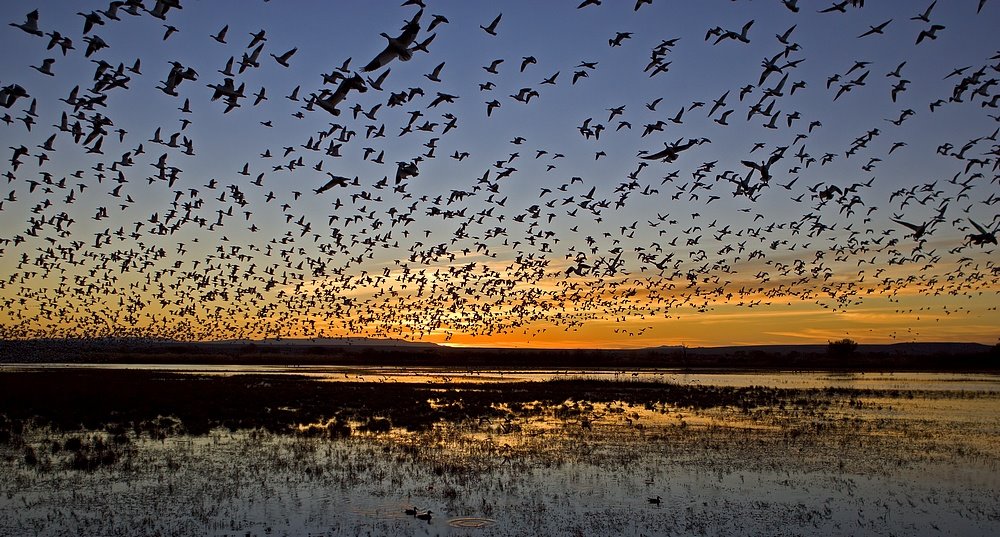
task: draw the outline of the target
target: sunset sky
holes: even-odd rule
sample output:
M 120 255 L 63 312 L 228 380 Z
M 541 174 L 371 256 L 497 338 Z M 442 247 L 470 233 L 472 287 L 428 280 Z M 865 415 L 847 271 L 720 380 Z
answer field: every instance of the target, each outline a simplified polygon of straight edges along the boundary
M 144 0 L 146 11 L 107 13 L 108 2 L 5 3 L 0 56 L 0 87 L 20 86 L 29 95 L 0 110 L 4 181 L 0 211 L 0 337 L 131 336 L 203 340 L 342 336 L 411 339 L 459 345 L 621 348 L 653 346 L 819 343 L 848 336 L 866 344 L 911 341 L 999 341 L 1000 278 L 995 234 L 1000 222 L 998 4 L 973 0 L 939 1 L 921 21 L 929 3 L 873 2 L 820 14 L 834 2 L 800 2 L 797 14 L 779 0 L 675 2 L 608 1 L 578 9 L 575 0 L 486 2 L 425 0 L 426 8 L 394 2 L 185 1 L 159 18 L 155 0 Z M 419 26 L 412 59 L 362 71 L 410 21 Z M 364 92 L 348 91 L 335 116 L 309 100 L 327 98 L 353 73 L 366 79 Z M 232 87 L 245 89 L 228 113 L 225 96 L 211 100 L 232 57 Z M 237 72 L 255 32 L 266 34 L 255 65 Z M 41 37 L 17 27 L 36 6 Z M 54 32 L 72 40 L 72 50 L 46 49 Z M 414 165 L 418 174 L 397 180 L 398 162 Z M 108 45 L 85 58 L 94 35 Z M 671 145 L 674 159 L 645 159 Z M 333 175 L 348 180 L 323 190 Z M 101 19 L 84 35 L 86 19 Z

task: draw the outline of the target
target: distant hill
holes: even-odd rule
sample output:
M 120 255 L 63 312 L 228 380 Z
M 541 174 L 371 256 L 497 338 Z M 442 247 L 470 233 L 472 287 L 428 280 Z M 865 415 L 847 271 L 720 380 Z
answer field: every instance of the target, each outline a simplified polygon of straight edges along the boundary
M 890 344 L 859 344 L 856 352 L 863 354 L 894 354 L 917 355 L 978 353 L 990 351 L 991 346 L 975 343 L 947 342 L 935 342 L 919 343 L 909 342 Z M 802 345 L 761 345 L 739 346 L 701 347 L 687 348 L 687 353 L 714 355 L 714 354 L 729 355 L 740 352 L 747 353 L 760 352 L 770 354 L 786 355 L 793 353 L 806 354 L 825 353 L 828 345 L 810 344 Z M 665 347 L 669 349 L 675 350 L 679 347 Z

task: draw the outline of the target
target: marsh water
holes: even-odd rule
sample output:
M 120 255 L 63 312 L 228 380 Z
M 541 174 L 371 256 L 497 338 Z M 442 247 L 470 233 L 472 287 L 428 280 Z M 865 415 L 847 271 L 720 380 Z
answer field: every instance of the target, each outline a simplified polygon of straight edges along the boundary
M 647 368 L 628 370 L 596 369 L 550 369 L 544 368 L 518 369 L 432 367 L 352 366 L 309 365 L 305 366 L 225 364 L 122 364 L 10 363 L 0 365 L 0 372 L 46 369 L 84 368 L 102 370 L 138 370 L 205 375 L 240 375 L 255 374 L 307 376 L 330 382 L 445 382 L 449 383 L 543 381 L 563 379 L 664 381 L 677 384 L 737 387 L 762 386 L 781 388 L 837 388 L 926 391 L 977 391 L 1000 392 L 1000 375 L 975 373 L 906 372 L 759 371 L 701 370 L 697 371 L 674 368 Z
M 1000 526 L 1000 377 L 994 375 L 907 373 L 690 373 L 675 371 L 485 371 L 379 369 L 143 366 L 190 374 L 207 383 L 216 375 L 309 375 L 309 382 L 331 380 L 372 383 L 414 382 L 435 384 L 428 389 L 457 392 L 447 405 L 461 404 L 461 393 L 492 382 L 536 381 L 542 391 L 554 379 L 577 378 L 622 383 L 645 381 L 712 387 L 770 386 L 789 390 L 769 405 L 700 404 L 688 407 L 663 401 L 591 401 L 586 392 L 562 402 L 498 403 L 496 415 L 436 421 L 428 428 L 366 427 L 357 422 L 341 423 L 338 434 L 327 434 L 329 423 L 298 423 L 279 433 L 256 428 L 216 428 L 205 434 L 189 434 L 178 420 L 162 415 L 156 435 L 140 429 L 66 429 L 33 422 L 0 446 L 0 535 L 212 535 L 216 536 L 451 535 L 998 535 Z M 9 365 L 0 374 L 16 374 Z

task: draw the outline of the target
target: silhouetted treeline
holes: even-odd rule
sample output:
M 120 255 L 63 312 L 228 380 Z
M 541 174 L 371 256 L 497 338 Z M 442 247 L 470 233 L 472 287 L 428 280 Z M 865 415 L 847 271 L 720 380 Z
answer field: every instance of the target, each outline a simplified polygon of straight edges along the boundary
M 0 341 L 0 362 L 131 363 L 202 364 L 406 366 L 438 366 L 484 368 L 591 368 L 614 369 L 656 368 L 796 370 L 848 370 L 995 371 L 1000 369 L 1000 346 L 959 343 L 909 343 L 890 345 L 858 345 L 849 352 L 833 352 L 825 345 L 695 348 L 665 347 L 630 350 L 575 349 L 571 350 L 474 348 L 456 348 L 420 343 L 366 341 L 313 343 L 306 340 L 261 343 L 247 342 L 195 343 L 170 341 L 117 339 L 113 340 L 58 340 Z

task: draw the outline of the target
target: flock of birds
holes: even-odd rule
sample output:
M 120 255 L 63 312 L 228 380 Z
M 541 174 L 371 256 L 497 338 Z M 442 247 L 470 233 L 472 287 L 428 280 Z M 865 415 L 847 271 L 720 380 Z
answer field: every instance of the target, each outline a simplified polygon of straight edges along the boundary
M 0 132 L 9 151 L 0 202 L 0 337 L 140 337 L 202 339 L 361 336 L 413 339 L 520 334 L 528 341 L 547 331 L 576 331 L 590 323 L 615 323 L 620 337 L 641 336 L 662 320 L 683 315 L 709 315 L 722 304 L 754 308 L 800 302 L 839 312 L 879 298 L 895 304 L 912 294 L 952 297 L 935 315 L 984 315 L 995 320 L 1000 271 L 995 258 L 1000 204 L 1000 56 L 949 58 L 932 51 L 940 40 L 963 39 L 937 17 L 937 1 L 914 14 L 912 4 L 898 4 L 900 16 L 843 29 L 849 39 L 875 40 L 906 35 L 898 62 L 886 66 L 865 58 L 847 60 L 826 78 L 807 77 L 799 20 L 837 25 L 837 17 L 866 13 L 864 0 L 841 0 L 815 14 L 795 0 L 775 0 L 793 23 L 772 37 L 755 18 L 738 26 L 708 24 L 682 36 L 657 36 L 651 49 L 639 49 L 640 32 L 614 29 L 594 38 L 594 50 L 640 58 L 645 66 L 617 83 L 660 92 L 652 101 L 604 104 L 616 95 L 587 93 L 608 62 L 583 59 L 576 65 L 547 65 L 545 50 L 482 61 L 479 86 L 448 82 L 457 61 L 479 61 L 476 49 L 444 58 L 437 35 L 456 30 L 443 1 L 405 0 L 399 27 L 352 46 L 333 67 L 305 81 L 283 74 L 303 59 L 304 44 L 278 47 L 268 29 L 230 27 L 224 20 L 212 35 L 191 35 L 181 22 L 182 0 L 117 0 L 80 13 L 75 27 L 54 27 L 40 8 L 10 21 L 7 38 L 23 50 L 31 71 L 0 74 Z M 728 86 L 700 100 L 682 102 L 664 88 L 687 55 L 735 54 L 752 43 L 769 51 L 748 79 L 735 70 Z M 511 139 L 465 135 L 462 124 L 487 124 L 517 108 L 542 115 L 556 89 L 578 95 L 579 124 L 559 126 L 566 134 L 542 147 L 532 124 Z M 229 58 L 207 73 L 193 57 L 155 66 L 98 35 L 114 25 L 147 24 L 151 46 L 184 38 Z M 302 138 L 206 155 L 199 125 L 250 115 L 260 131 L 291 124 Z M 845 147 L 812 148 L 845 100 L 878 101 L 891 117 L 868 118 Z M 926 178 L 882 178 L 877 168 L 927 152 L 951 172 Z M 134 133 L 126 96 L 143 91 L 147 106 L 178 111 L 177 122 Z M 593 10 L 627 10 L 640 17 L 659 7 L 649 0 L 621 5 L 589 0 L 565 7 L 565 25 Z M 486 46 L 505 38 L 513 52 L 520 36 L 507 34 L 510 15 L 484 12 L 476 38 Z M 946 123 L 950 113 L 963 118 L 962 128 L 941 128 L 936 149 L 901 126 L 915 117 Z M 988 1 L 958 1 L 952 7 L 963 17 L 997 17 Z M 915 102 L 913 87 L 942 85 L 947 88 L 931 102 Z M 87 64 L 93 78 L 64 80 L 61 66 Z M 228 162 L 226 175 L 185 172 L 205 162 Z M 622 170 L 621 177 L 583 176 L 609 160 Z M 295 112 L 278 118 L 266 110 L 276 101 L 295 105 Z M 273 84 L 255 89 L 252 74 L 273 70 Z M 58 100 L 37 97 L 59 83 L 67 87 Z M 909 66 L 929 56 L 932 78 Z M 797 109 L 804 95 L 826 104 Z M 738 131 L 737 143 L 719 141 Z M 396 74 L 416 67 L 418 77 Z

